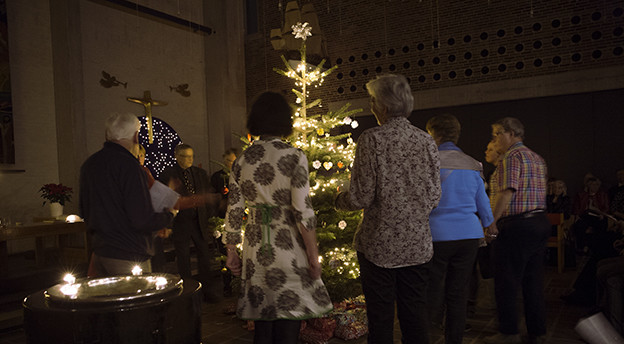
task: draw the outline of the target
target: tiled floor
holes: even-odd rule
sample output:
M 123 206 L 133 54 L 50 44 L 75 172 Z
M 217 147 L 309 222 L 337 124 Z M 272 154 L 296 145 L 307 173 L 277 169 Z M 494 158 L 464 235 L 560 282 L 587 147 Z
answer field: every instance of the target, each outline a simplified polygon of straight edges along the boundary
M 559 299 L 560 295 L 570 287 L 576 275 L 576 271 L 570 269 L 559 275 L 554 267 L 547 267 L 546 285 L 548 330 L 547 343 L 563 344 L 584 343 L 575 332 L 574 327 L 577 322 L 588 310 L 577 306 L 566 305 Z M 202 304 L 202 333 L 203 343 L 219 344 L 232 343 L 253 343 L 253 332 L 246 330 L 246 323 L 225 312 L 228 308 L 232 308 L 236 298 L 230 297 L 217 304 Z M 481 343 L 483 337 L 496 333 L 496 325 L 495 312 L 492 308 L 492 302 L 487 296 L 491 291 L 491 285 L 485 283 L 480 290 L 479 301 L 475 316 L 467 321 L 473 329 L 465 334 L 463 343 Z M 25 335 L 19 323 L 14 317 L 20 316 L 19 303 L 5 301 L 11 296 L 6 294 L 0 296 L 0 325 L 5 324 L 5 329 L 0 328 L 0 343 L 13 344 L 21 344 L 26 343 Z M 431 344 L 444 342 L 441 330 L 433 329 Z M 350 343 L 355 344 L 366 343 L 366 339 L 363 337 L 349 342 L 334 338 L 329 341 L 330 344 L 343 343 Z M 395 329 L 395 342 L 400 343 L 400 332 L 397 325 Z M 20 293 L 13 291 L 14 298 Z M 11 318 L 14 322 L 11 326 Z
M 568 289 L 576 275 L 576 271 L 567 271 L 562 274 L 557 274 L 555 267 L 548 267 L 546 286 L 548 330 L 546 343 L 561 344 L 573 344 L 584 343 L 574 330 L 575 323 L 589 310 L 581 307 L 566 305 L 559 299 L 560 295 Z M 234 299 L 228 299 L 217 305 L 206 305 L 203 311 L 202 320 L 202 330 L 204 343 L 251 343 L 253 338 L 252 332 L 247 331 L 244 327 L 245 323 L 232 316 L 228 316 L 223 313 L 223 309 L 234 302 Z M 494 309 L 490 309 L 484 293 L 487 293 L 488 286 L 484 285 L 485 292 L 480 292 L 480 301 L 474 318 L 468 319 L 467 322 L 473 329 L 465 334 L 463 344 L 482 343 L 482 338 L 495 333 L 497 324 Z M 431 344 L 444 343 L 443 332 L 438 329 L 433 329 Z M 366 337 L 346 342 L 335 338 L 330 340 L 329 344 L 348 343 L 357 344 L 366 343 Z M 400 331 L 395 323 L 395 343 L 400 343 Z

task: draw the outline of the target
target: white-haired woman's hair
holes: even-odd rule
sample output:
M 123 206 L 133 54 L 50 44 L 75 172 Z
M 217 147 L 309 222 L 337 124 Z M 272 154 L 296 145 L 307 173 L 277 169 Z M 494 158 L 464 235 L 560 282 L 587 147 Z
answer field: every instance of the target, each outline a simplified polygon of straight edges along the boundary
M 386 108 L 388 117 L 409 117 L 412 111 L 414 101 L 411 89 L 405 77 L 401 75 L 387 74 L 379 76 L 375 79 L 369 81 L 366 85 L 368 92 L 375 100 L 375 102 Z
M 128 113 L 122 114 L 116 113 L 112 113 L 106 121 L 106 141 L 116 141 L 124 139 L 132 139 L 135 133 L 139 130 L 141 126 L 140 122 L 136 116 L 132 114 Z

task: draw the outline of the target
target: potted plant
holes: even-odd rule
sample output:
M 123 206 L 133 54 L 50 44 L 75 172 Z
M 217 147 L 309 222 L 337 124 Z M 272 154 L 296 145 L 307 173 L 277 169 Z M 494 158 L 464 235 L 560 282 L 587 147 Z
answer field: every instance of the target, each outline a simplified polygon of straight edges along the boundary
M 49 201 L 50 203 L 50 208 L 51 216 L 55 218 L 60 217 L 63 213 L 63 207 L 65 203 L 71 201 L 71 195 L 73 191 L 71 187 L 68 187 L 61 184 L 55 184 L 51 183 L 43 185 L 40 189 L 41 196 L 44 200 L 43 205 Z

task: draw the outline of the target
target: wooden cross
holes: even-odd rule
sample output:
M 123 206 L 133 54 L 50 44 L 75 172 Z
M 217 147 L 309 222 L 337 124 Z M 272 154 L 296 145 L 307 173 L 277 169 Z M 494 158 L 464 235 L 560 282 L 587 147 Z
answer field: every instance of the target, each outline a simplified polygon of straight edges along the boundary
M 152 112 L 151 110 L 152 106 L 163 106 L 169 104 L 166 102 L 153 100 L 151 97 L 151 91 L 144 91 L 144 98 L 139 98 L 127 97 L 127 100 L 136 103 L 143 104 L 145 111 L 148 134 L 148 140 L 149 144 L 153 144 Z

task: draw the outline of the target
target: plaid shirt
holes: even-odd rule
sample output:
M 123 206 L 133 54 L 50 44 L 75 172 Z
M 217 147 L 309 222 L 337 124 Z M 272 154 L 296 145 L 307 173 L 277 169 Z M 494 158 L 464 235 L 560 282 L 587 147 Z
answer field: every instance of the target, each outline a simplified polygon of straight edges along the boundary
M 510 204 L 503 212 L 502 217 L 521 213 L 537 209 L 546 209 L 546 177 L 547 169 L 546 164 L 542 157 L 525 146 L 521 141 L 512 145 L 504 155 L 497 169 L 497 183 L 492 185 L 493 193 L 493 199 L 506 189 L 513 189 L 514 191 Z
M 491 175 L 490 177 L 489 186 L 489 196 L 492 212 L 494 212 L 498 190 L 497 191 L 498 185 L 498 174 L 500 163 L 499 164 L 495 169 Z

